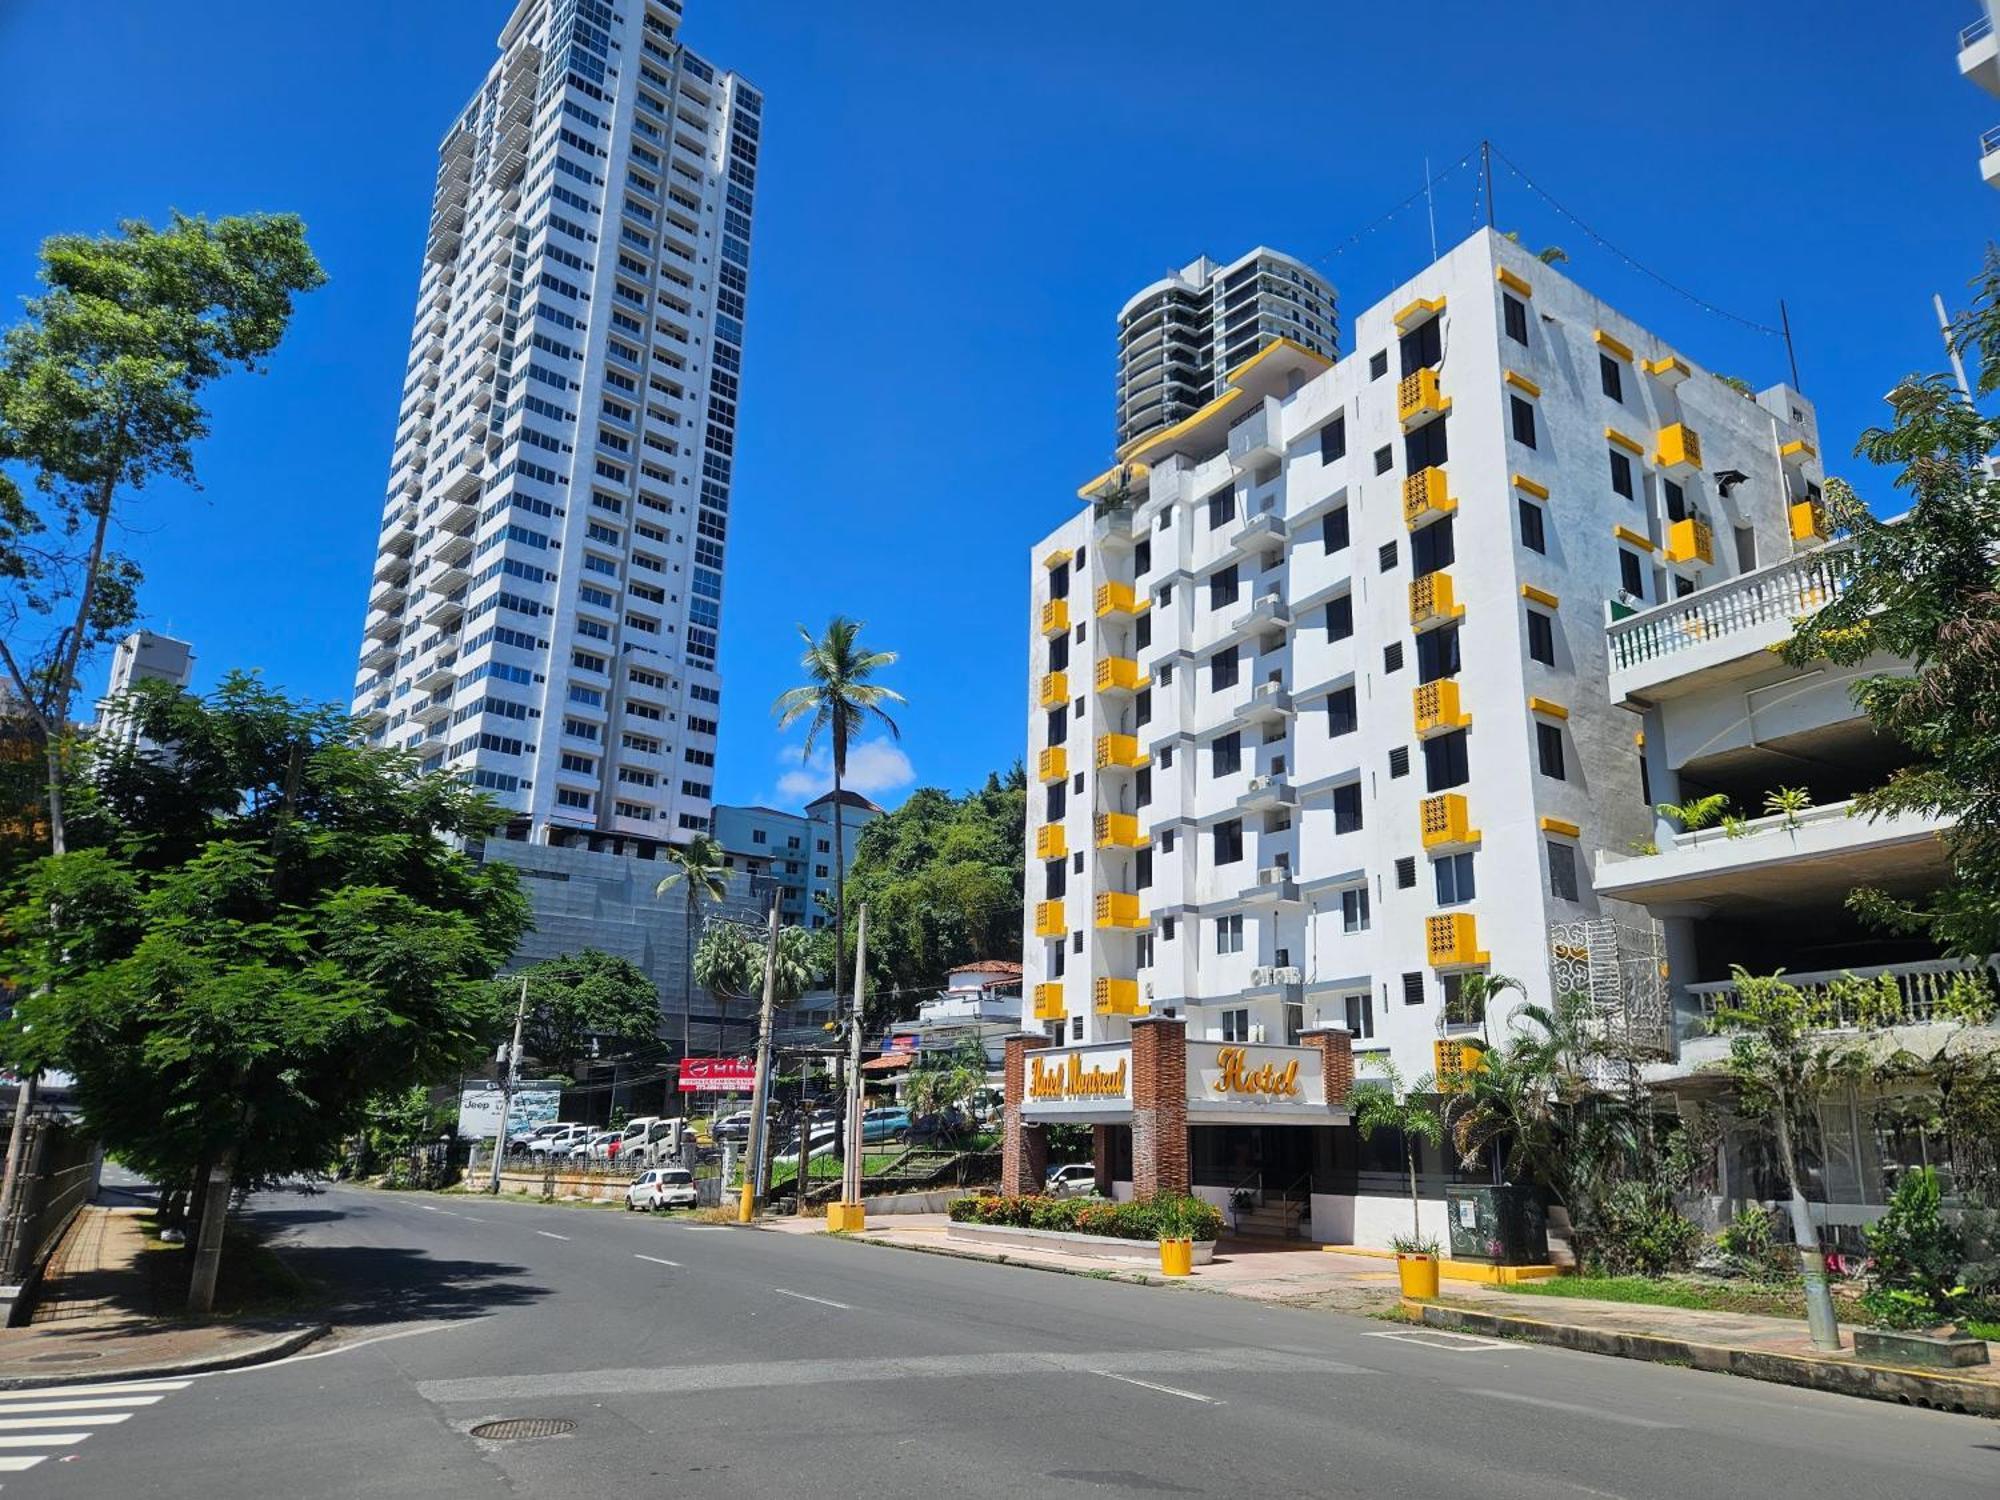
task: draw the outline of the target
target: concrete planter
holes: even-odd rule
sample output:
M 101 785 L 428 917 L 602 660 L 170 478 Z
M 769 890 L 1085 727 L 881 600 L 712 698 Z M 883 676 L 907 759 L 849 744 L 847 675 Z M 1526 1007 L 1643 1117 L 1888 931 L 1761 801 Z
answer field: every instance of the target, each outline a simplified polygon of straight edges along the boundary
M 1854 1337 L 1855 1354 L 1860 1360 L 1925 1369 L 1950 1369 L 1989 1364 L 1990 1356 L 1986 1341 L 1968 1335 L 1863 1329 L 1856 1331 Z
M 1159 1261 L 1159 1243 L 1153 1239 L 1137 1240 L 1085 1234 L 954 1222 L 949 1227 L 948 1238 L 987 1247 L 1049 1250 L 1092 1258 L 1152 1265 Z M 1208 1265 L 1213 1259 L 1215 1241 L 1192 1241 L 1190 1265 Z

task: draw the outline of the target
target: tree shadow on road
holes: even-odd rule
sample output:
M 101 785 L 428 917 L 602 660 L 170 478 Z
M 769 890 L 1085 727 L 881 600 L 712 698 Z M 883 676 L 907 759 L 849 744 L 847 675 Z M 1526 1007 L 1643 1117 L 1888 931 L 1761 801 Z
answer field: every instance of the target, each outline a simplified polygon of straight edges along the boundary
M 494 1261 L 441 1259 L 416 1249 L 365 1245 L 286 1244 L 277 1249 L 290 1270 L 324 1289 L 319 1315 L 342 1326 L 408 1321 L 465 1319 L 531 1304 L 549 1295 L 552 1289 L 520 1278 L 528 1273 L 525 1266 Z

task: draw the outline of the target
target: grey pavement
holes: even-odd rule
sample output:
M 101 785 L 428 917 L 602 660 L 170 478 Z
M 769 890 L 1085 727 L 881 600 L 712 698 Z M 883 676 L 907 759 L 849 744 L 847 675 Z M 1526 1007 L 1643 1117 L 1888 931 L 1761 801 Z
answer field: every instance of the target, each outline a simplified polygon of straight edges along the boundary
M 833 1241 L 590 1210 L 338 1189 L 310 1197 L 265 1194 L 252 1205 L 299 1267 L 341 1288 L 335 1338 L 285 1362 L 121 1393 L 14 1392 L 0 1401 L 0 1424 L 110 1415 L 116 1422 L 0 1431 L 77 1437 L 47 1461 L 4 1477 L 6 1497 L 541 1497 L 1220 1494 L 1293 1492 L 1323 1497 L 1703 1497 L 1950 1496 L 2000 1493 L 2000 1427 L 1988 1422 L 1539 1347 L 1459 1337 L 1348 1316 Z M 499 1418 L 553 1418 L 576 1424 L 567 1435 L 516 1441 L 478 1440 L 471 1428 Z

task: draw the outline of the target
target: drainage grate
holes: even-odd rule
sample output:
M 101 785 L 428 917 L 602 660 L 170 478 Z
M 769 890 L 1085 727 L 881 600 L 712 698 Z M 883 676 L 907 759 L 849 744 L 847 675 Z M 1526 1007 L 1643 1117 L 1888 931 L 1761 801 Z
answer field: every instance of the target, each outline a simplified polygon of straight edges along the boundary
M 477 1438 L 500 1441 L 545 1438 L 573 1432 L 576 1424 L 573 1420 L 557 1418 L 517 1418 L 485 1422 L 472 1428 L 470 1434 Z
M 27 1356 L 25 1363 L 76 1363 L 100 1359 L 105 1356 L 100 1352 L 58 1352 Z

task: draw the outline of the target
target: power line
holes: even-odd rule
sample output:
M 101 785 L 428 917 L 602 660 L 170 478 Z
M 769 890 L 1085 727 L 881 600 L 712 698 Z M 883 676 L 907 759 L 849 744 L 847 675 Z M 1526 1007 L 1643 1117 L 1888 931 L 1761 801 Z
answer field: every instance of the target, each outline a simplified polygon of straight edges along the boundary
M 1437 185 L 1455 172 L 1469 165 L 1473 153 L 1469 150 L 1432 176 L 1413 193 L 1376 219 L 1358 229 L 1345 240 L 1311 263 L 1323 266 L 1352 248 L 1362 240 L 1426 197 Z

